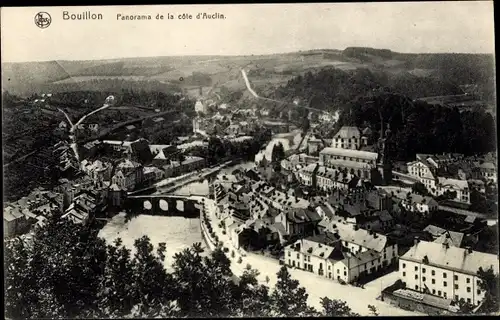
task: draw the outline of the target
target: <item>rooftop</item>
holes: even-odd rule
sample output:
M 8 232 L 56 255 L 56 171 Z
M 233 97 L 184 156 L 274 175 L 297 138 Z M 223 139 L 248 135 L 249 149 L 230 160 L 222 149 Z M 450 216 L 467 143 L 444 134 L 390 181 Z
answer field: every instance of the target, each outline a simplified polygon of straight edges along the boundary
M 326 154 L 335 156 L 350 157 L 355 158 L 375 161 L 378 157 L 378 154 L 376 153 L 364 151 L 347 149 L 328 147 L 329 148 L 325 148 L 319 153 L 322 154 Z
M 359 228 L 356 230 L 353 225 L 348 224 L 341 222 L 337 222 L 330 225 L 331 229 L 330 231 L 334 233 L 338 233 L 342 240 L 356 244 L 366 248 L 374 250 L 380 252 L 384 249 L 387 243 L 387 239 L 386 236 L 371 232 L 364 229 Z
M 438 177 L 438 181 L 441 186 L 445 187 L 445 186 L 453 188 L 462 190 L 463 189 L 468 188 L 468 183 L 466 180 L 452 179 L 448 178 Z
M 425 256 L 428 263 L 444 269 L 455 270 L 476 276 L 479 266 L 486 270 L 492 267 L 495 273 L 498 274 L 499 270 L 498 256 L 496 255 L 475 251 L 469 252 L 465 249 L 453 246 L 448 246 L 434 242 L 420 241 L 415 245 L 399 259 L 422 262 L 423 262 Z
M 347 126 L 343 126 L 335 135 L 334 138 L 350 139 L 353 138 L 359 139 L 361 135 L 359 129 L 356 127 Z

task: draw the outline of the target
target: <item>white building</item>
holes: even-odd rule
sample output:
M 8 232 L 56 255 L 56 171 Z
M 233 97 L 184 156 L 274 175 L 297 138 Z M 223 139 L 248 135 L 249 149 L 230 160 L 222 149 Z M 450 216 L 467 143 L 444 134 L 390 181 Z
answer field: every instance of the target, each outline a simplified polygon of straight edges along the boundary
M 430 164 L 425 160 L 418 160 L 407 163 L 407 167 L 409 175 L 414 177 L 419 178 L 423 177 L 425 175 L 432 174 L 431 168 L 432 168 Z
M 470 203 L 470 191 L 469 187 L 468 182 L 464 180 L 454 179 L 448 178 L 438 177 L 438 179 L 436 187 L 436 191 L 435 195 L 438 196 L 443 194 L 448 191 L 449 192 L 456 192 L 456 196 L 453 200 L 464 203 Z
M 334 135 L 331 146 L 335 148 L 349 149 L 358 150 L 363 146 L 367 146 L 367 138 L 362 136 L 359 129 L 356 127 L 344 126 Z
M 376 168 L 376 162 L 378 157 L 378 153 L 371 152 L 329 147 L 331 148 L 325 148 L 320 152 L 319 159 L 319 164 L 335 169 L 347 169 L 349 173 L 353 173 L 362 179 L 371 179 L 371 171 Z
M 195 104 L 195 112 L 207 113 L 207 109 L 205 105 L 201 100 L 197 100 L 197 102 Z
M 285 264 L 290 266 L 299 268 L 327 278 L 349 283 L 355 281 L 359 278 L 372 273 L 388 265 L 389 260 L 395 262 L 397 255 L 397 245 L 395 254 L 388 256 L 385 252 L 383 255 L 375 250 L 364 247 L 362 250 L 352 250 L 348 246 L 351 242 L 344 240 L 338 232 L 334 233 L 326 232 L 325 233 L 304 239 L 299 240 L 292 244 L 285 247 Z M 377 249 L 386 245 L 385 244 L 372 246 Z
M 426 214 L 433 212 L 438 210 L 438 206 L 439 206 L 438 202 L 431 197 L 427 196 L 422 196 L 418 194 L 412 193 L 406 198 L 402 199 L 401 204 L 406 210 L 413 212 L 418 212 Z
M 479 252 L 439 243 L 422 241 L 417 240 L 415 244 L 409 251 L 399 258 L 399 271 L 401 280 L 406 283 L 406 288 L 417 291 L 422 292 L 457 301 L 463 298 L 466 301 L 474 305 L 478 305 L 484 297 L 485 293 L 480 287 L 481 280 L 477 274 L 480 267 L 487 270 L 491 267 L 496 275 L 499 270 L 498 256 L 490 254 Z

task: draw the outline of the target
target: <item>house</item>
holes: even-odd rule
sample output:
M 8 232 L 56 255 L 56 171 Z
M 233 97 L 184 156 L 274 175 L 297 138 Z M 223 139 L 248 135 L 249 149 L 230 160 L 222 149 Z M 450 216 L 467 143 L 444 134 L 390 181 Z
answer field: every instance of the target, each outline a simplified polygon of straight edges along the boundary
M 200 113 L 205 113 L 207 112 L 207 108 L 205 104 L 200 100 L 197 100 L 194 107 L 195 111 L 195 112 Z
M 88 128 L 91 132 L 96 133 L 99 131 L 99 124 L 95 123 L 89 123 L 88 126 Z
M 392 197 L 383 189 L 377 189 L 370 191 L 366 192 L 365 197 L 365 199 L 369 208 L 379 211 L 386 210 L 391 210 L 392 208 Z
M 308 271 L 332 279 L 335 275 L 333 266 L 339 261 L 345 259 L 341 249 L 340 241 L 331 234 L 328 234 L 321 237 L 317 236 L 298 240 L 291 244 L 285 247 L 285 264 L 291 267 L 294 267 Z
M 313 137 L 309 139 L 308 138 L 307 145 L 308 154 L 311 155 L 317 154 L 324 146 L 322 141 L 321 140 L 314 137 Z
M 73 203 L 67 208 L 65 212 L 60 218 L 67 218 L 78 224 L 88 224 L 91 219 L 93 219 L 97 210 L 96 198 L 94 198 L 90 193 L 83 192 L 75 197 Z
M 118 157 L 120 157 L 124 155 L 130 160 L 143 163 L 148 163 L 154 158 L 149 147 L 149 142 L 145 139 L 141 138 L 134 141 L 127 141 L 105 140 L 104 139 L 103 144 L 108 151 Z
M 497 181 L 496 165 L 491 162 L 485 162 L 479 165 L 480 175 L 486 180 L 496 183 Z
M 390 258 L 386 253 L 384 257 L 378 252 L 373 249 L 369 249 L 356 251 L 352 251 L 345 246 L 346 241 L 343 240 L 341 234 L 336 232 L 326 232 L 326 233 L 298 240 L 294 243 L 285 247 L 285 264 L 305 270 L 330 279 L 334 279 L 348 283 L 355 281 L 375 272 L 387 266 L 392 259 L 396 257 L 397 253 L 391 251 Z
M 87 158 L 95 157 L 98 151 L 101 149 L 102 145 L 101 141 L 97 140 L 93 140 L 95 141 L 91 141 L 83 145 L 82 150 L 83 155 L 86 159 Z
M 464 239 L 464 233 L 446 230 L 446 231 L 437 238 L 433 241 L 441 244 L 446 244 L 450 246 L 461 247 Z
M 437 211 L 439 206 L 438 202 L 431 197 L 427 196 L 422 196 L 418 194 L 412 193 L 405 198 L 401 200 L 401 206 L 407 210 L 413 212 L 418 212 L 428 214 L 432 212 Z
M 442 194 L 448 193 L 455 194 L 455 196 L 452 200 L 459 202 L 466 203 L 470 203 L 470 191 L 469 186 L 467 181 L 457 179 L 438 177 L 436 189 L 435 196 L 444 195 Z
M 332 147 L 346 149 L 359 150 L 362 145 L 366 145 L 367 140 L 362 140 L 360 131 L 357 127 L 343 126 L 334 136 L 332 142 Z
M 31 221 L 29 217 L 23 214 L 19 206 L 7 206 L 4 210 L 4 216 L 3 220 L 4 224 L 4 238 L 9 238 L 25 232 L 29 226 Z
M 499 271 L 498 256 L 471 250 L 470 248 L 461 248 L 444 243 L 429 242 L 416 239 L 414 245 L 411 249 L 399 258 L 399 269 L 400 279 L 406 284 L 406 288 L 419 292 L 430 294 L 447 299 L 458 301 L 462 299 L 473 305 L 479 305 L 485 295 L 480 285 L 483 280 L 478 275 L 479 267 L 486 271 L 491 267 L 496 275 Z
M 225 133 L 230 136 L 236 136 L 243 132 L 240 126 L 241 125 L 235 124 L 231 124 L 226 128 Z
M 424 176 L 425 175 L 432 174 L 432 173 L 435 168 L 425 159 L 422 160 L 417 160 L 410 162 L 407 163 L 408 174 L 413 177 L 420 178 Z
M 286 234 L 291 237 L 296 236 L 303 236 L 314 235 L 318 224 L 322 220 L 318 213 L 314 210 L 309 208 L 306 209 L 302 208 L 293 208 L 286 211 L 280 212 L 275 218 L 275 223 L 281 223 L 284 227 Z
M 162 170 L 155 167 L 144 167 L 143 170 L 143 179 L 145 184 L 148 185 L 152 184 L 164 178 L 165 172 Z

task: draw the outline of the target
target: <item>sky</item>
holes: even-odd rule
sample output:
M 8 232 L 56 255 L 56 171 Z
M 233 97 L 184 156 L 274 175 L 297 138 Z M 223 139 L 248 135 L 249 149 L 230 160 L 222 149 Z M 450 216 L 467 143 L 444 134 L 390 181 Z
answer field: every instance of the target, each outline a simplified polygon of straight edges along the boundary
M 493 1 L 437 2 L 379 3 L 261 4 L 136 6 L 39 7 L 1 8 L 2 62 L 62 60 L 89 60 L 134 57 L 191 55 L 236 55 L 267 54 L 316 49 L 344 49 L 350 46 L 361 46 L 388 49 L 399 52 L 416 53 L 439 53 L 450 52 L 473 53 L 494 53 Z M 74 15 L 89 11 L 103 16 L 103 20 L 87 20 L 79 21 L 63 20 L 64 10 Z M 49 13 L 52 18 L 51 25 L 43 30 L 34 24 L 34 16 L 41 11 Z M 123 15 L 151 14 L 152 21 L 128 21 L 116 20 L 119 13 Z M 224 14 L 225 19 L 211 20 L 197 20 L 196 15 L 203 12 Z M 176 18 L 172 20 L 156 20 L 156 14 L 162 14 L 166 19 L 168 12 Z M 181 20 L 177 17 L 182 13 L 192 14 L 193 20 Z

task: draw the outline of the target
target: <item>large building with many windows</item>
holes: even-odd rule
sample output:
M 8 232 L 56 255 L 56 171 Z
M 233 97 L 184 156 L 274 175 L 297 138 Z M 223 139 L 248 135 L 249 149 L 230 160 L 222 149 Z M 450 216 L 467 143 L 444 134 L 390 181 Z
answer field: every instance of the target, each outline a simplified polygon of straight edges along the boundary
M 397 244 L 389 242 L 385 236 L 350 226 L 344 224 L 341 228 L 332 228 L 331 232 L 327 232 L 296 241 L 296 242 L 285 247 L 285 251 L 284 264 L 308 271 L 341 282 L 350 283 L 381 270 L 397 262 Z M 335 226 L 335 222 L 331 222 L 332 226 Z
M 478 305 L 485 296 L 485 291 L 482 290 L 480 284 L 482 280 L 478 275 L 478 271 L 480 267 L 485 271 L 492 267 L 495 274 L 498 274 L 499 268 L 498 256 L 462 248 L 451 246 L 447 243 L 441 243 L 420 241 L 416 238 L 414 246 L 409 251 L 399 258 L 399 267 L 400 279 L 406 284 L 406 288 L 417 291 L 441 297 L 442 298 L 457 301 L 463 299 L 473 305 Z

